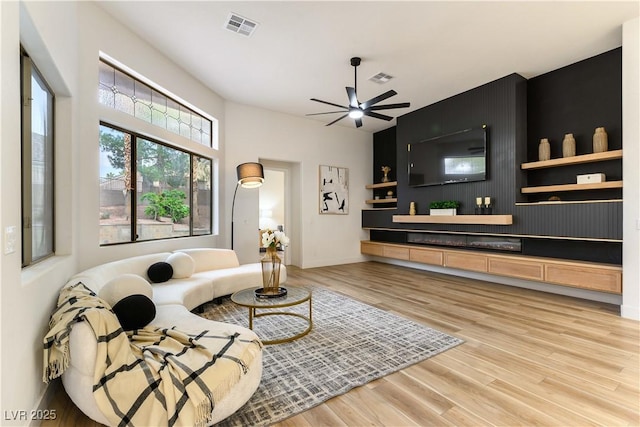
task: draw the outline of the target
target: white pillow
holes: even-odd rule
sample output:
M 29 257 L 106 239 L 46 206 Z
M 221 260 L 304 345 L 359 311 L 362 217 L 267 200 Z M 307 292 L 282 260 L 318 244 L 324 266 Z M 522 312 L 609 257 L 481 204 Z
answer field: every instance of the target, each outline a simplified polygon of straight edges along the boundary
M 135 294 L 147 296 L 151 300 L 154 292 L 151 285 L 147 280 L 140 276 L 135 274 L 123 274 L 108 281 L 99 291 L 98 296 L 106 302 L 112 307 L 121 300 L 126 297 Z
M 173 270 L 173 277 L 178 279 L 183 278 L 188 278 L 192 276 L 195 271 L 195 261 L 192 257 L 185 253 L 181 252 L 174 252 L 167 258 L 166 262 L 172 266 Z

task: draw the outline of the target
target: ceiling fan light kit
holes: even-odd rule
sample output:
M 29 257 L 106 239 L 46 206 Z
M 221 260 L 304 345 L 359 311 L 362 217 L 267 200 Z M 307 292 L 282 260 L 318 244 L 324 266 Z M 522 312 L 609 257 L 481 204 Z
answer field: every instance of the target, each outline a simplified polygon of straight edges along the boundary
M 357 57 L 352 57 L 350 63 L 354 68 L 354 87 L 345 87 L 349 102 L 348 106 L 341 105 L 315 98 L 310 98 L 313 101 L 340 108 L 342 110 L 326 112 L 307 114 L 307 116 L 342 113 L 344 114 L 325 126 L 329 126 L 347 117 L 354 119 L 356 127 L 362 127 L 362 117 L 367 116 L 383 120 L 390 121 L 393 117 L 383 114 L 378 113 L 375 111 L 391 109 L 406 108 L 410 106 L 409 102 L 392 104 L 376 105 L 380 102 L 385 100 L 397 94 L 394 90 L 390 90 L 367 101 L 360 103 L 357 97 L 357 68 L 361 63 L 361 58 Z

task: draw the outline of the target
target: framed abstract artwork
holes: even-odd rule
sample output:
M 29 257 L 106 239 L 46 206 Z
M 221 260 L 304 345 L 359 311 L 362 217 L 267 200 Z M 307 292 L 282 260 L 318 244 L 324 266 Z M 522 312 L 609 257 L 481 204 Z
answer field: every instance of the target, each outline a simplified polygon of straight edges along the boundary
M 343 167 L 319 165 L 319 214 L 348 214 L 349 205 L 348 182 L 348 169 Z

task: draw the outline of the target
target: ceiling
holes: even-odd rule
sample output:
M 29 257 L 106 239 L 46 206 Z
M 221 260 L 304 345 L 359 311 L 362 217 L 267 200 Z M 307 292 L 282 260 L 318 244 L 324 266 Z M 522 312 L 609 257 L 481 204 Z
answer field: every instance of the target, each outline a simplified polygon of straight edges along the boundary
M 470 2 L 454 1 L 354 1 L 214 2 L 194 1 L 98 1 L 101 7 L 226 100 L 299 116 L 337 109 L 309 100 L 317 98 L 342 105 L 348 104 L 345 86 L 353 86 L 354 73 L 349 61 L 354 55 L 363 58 L 358 73 L 358 96 L 360 103 L 392 88 L 399 94 L 381 103 L 411 102 L 411 108 L 379 111 L 396 117 L 515 72 L 529 78 L 621 46 L 621 23 L 639 16 L 639 2 L 555 1 Z M 224 29 L 231 12 L 257 22 L 258 26 L 250 38 Z M 373 132 L 387 128 L 395 123 L 365 116 L 361 130 Z M 395 77 L 389 82 L 381 85 L 367 79 L 381 71 Z M 339 113 L 309 117 L 321 126 L 337 118 Z M 335 125 L 355 127 L 353 120 L 346 117 Z

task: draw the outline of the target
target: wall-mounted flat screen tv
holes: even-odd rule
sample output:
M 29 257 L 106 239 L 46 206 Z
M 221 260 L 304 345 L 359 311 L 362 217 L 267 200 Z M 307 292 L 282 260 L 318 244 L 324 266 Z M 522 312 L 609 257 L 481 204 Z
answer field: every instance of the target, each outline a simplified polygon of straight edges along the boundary
M 408 145 L 408 178 L 409 186 L 414 187 L 486 180 L 486 147 L 487 143 L 486 132 L 486 124 L 480 127 L 467 129 L 457 132 L 432 138 Z

